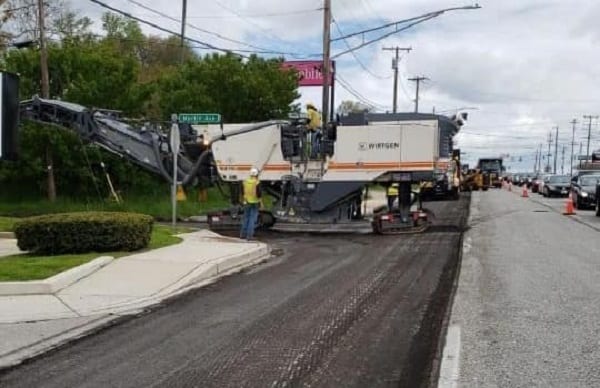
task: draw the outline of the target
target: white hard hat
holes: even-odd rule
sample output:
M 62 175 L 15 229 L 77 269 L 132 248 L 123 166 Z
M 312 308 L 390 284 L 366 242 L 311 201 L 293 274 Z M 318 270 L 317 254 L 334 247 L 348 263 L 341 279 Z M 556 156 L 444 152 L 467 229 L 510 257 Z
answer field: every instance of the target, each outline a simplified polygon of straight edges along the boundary
M 259 172 L 257 168 L 253 167 L 254 168 L 251 168 L 250 172 L 250 176 L 258 176 L 259 174 Z

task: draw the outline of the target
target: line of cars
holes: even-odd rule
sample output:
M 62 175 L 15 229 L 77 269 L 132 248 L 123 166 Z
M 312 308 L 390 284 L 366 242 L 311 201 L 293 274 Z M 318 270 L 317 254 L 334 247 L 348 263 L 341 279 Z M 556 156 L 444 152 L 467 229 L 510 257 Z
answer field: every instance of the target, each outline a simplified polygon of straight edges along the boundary
M 592 170 L 580 170 L 575 172 L 573 176 L 548 174 L 538 175 L 530 173 L 515 174 L 507 178 L 515 185 L 521 186 L 525 185 L 534 193 L 538 193 L 546 197 L 565 197 L 571 194 L 573 204 L 576 209 L 595 209 L 596 215 L 600 217 L 600 169 Z

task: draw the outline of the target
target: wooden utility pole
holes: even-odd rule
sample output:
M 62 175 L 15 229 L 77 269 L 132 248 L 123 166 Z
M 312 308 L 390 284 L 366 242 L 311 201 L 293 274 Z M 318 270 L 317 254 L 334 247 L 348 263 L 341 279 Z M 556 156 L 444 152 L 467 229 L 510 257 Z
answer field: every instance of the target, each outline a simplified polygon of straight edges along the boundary
M 548 137 L 548 149 L 546 165 L 545 170 L 546 173 L 550 173 L 551 169 L 550 163 L 551 153 L 551 146 L 553 141 L 551 132 L 549 132 Z
M 571 179 L 573 175 L 574 153 L 574 149 L 575 141 L 574 143 L 575 135 L 575 130 L 577 122 L 577 121 L 578 120 L 574 119 L 570 122 L 572 125 L 572 135 L 571 150 L 570 169 L 570 175 Z
M 393 99 L 393 114 L 397 113 L 397 106 L 398 84 L 398 70 L 400 58 L 399 55 L 400 50 L 410 52 L 413 48 L 402 48 L 398 46 L 393 47 L 384 47 L 383 50 L 386 51 L 395 51 L 395 57 L 392 62 L 392 68 L 394 71 Z
M 555 133 L 555 145 L 554 164 L 553 173 L 556 174 L 557 172 L 557 167 L 558 149 L 558 132 L 559 128 L 557 125 L 555 128 L 556 132 Z
M 187 4 L 187 0 L 182 0 L 182 10 L 181 31 L 181 46 L 180 59 L 181 63 L 183 63 L 185 58 L 184 59 L 185 49 L 185 30 L 186 22 Z
M 599 116 L 585 115 L 584 114 L 584 119 L 589 119 L 588 132 L 587 145 L 586 160 L 586 164 L 589 160 L 590 156 L 590 146 L 591 132 L 592 120 L 594 119 L 598 119 Z
M 45 24 L 44 19 L 45 13 L 43 0 L 38 0 L 38 22 L 39 36 L 40 56 L 41 78 L 41 90 L 42 98 L 49 99 L 49 84 L 48 61 L 48 56 L 45 35 Z M 56 201 L 56 188 L 53 167 L 53 158 L 51 145 L 47 143 L 46 150 L 47 180 L 47 184 L 48 200 L 52 202 Z
M 564 144 L 562 147 L 561 170 L 561 175 L 564 175 L 564 167 L 565 153 L 566 147 Z
M 417 77 L 409 78 L 409 82 L 410 81 L 416 82 L 416 89 L 415 108 L 415 113 L 418 113 L 419 100 L 420 82 L 427 80 L 429 80 L 430 79 L 424 76 L 420 76 L 422 77 Z
M 329 90 L 329 84 L 331 71 L 330 66 L 330 47 L 331 41 L 330 37 L 331 21 L 331 0 L 324 0 L 324 5 L 323 9 L 324 13 L 323 26 L 323 73 L 322 108 L 322 120 L 324 126 L 328 122 L 329 102 L 330 95 Z

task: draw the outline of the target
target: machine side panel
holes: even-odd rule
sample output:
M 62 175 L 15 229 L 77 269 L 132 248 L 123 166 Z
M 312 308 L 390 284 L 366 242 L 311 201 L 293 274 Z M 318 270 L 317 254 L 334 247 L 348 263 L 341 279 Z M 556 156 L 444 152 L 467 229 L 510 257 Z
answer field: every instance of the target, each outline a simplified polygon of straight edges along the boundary
M 346 126 L 338 128 L 338 137 L 335 149 L 335 153 L 328 165 L 327 171 L 323 178 L 324 181 L 339 181 L 352 180 L 371 181 L 390 171 L 423 172 L 433 171 L 435 162 L 438 156 L 438 132 L 437 120 L 421 120 L 423 121 L 379 122 L 364 126 Z
M 260 172 L 260 179 L 268 181 L 280 179 L 282 175 L 288 174 L 290 170 L 290 163 L 284 160 L 281 150 L 280 139 L 280 130 L 278 125 L 273 125 L 256 131 L 229 137 L 225 140 L 216 142 L 211 146 L 219 174 L 224 181 L 239 181 L 248 178 L 250 169 L 255 166 Z M 247 124 L 225 125 L 224 132 L 240 128 Z M 214 135 L 214 127 L 208 130 Z

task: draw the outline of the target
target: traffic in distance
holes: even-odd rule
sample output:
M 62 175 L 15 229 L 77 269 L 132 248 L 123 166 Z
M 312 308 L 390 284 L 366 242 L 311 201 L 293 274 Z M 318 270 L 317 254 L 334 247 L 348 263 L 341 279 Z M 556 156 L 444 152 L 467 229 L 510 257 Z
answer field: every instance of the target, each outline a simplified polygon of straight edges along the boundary
M 519 187 L 523 187 L 546 198 L 552 198 L 556 197 L 563 198 L 567 197 L 571 201 L 575 209 L 586 211 L 587 210 L 594 211 L 596 216 L 600 217 L 600 150 L 592 153 L 590 161 L 581 163 L 576 166 L 571 174 L 532 173 L 530 172 L 507 174 L 503 175 L 505 181 Z

